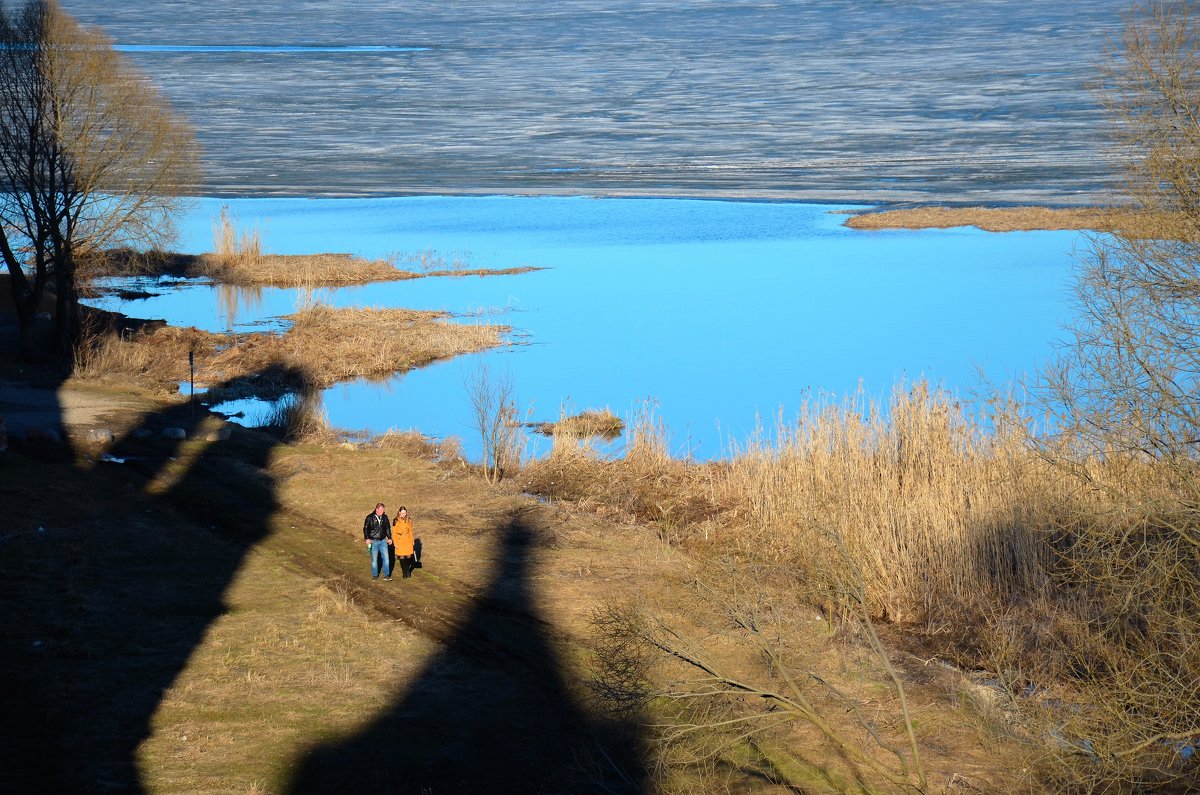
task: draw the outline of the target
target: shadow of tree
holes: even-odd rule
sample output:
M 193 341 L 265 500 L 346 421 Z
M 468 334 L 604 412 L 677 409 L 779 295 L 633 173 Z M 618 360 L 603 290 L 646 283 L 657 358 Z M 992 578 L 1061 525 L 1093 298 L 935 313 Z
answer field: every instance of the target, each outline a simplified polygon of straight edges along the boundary
M 122 462 L 98 461 L 89 468 L 57 460 L 46 473 L 43 511 L 48 531 L 40 536 L 16 539 L 6 550 L 25 567 L 16 577 L 10 569 L 0 590 L 7 608 L 6 622 L 22 646 L 0 667 L 8 692 L 3 700 L 5 737 L 20 737 L 0 754 L 6 764 L 0 790 L 18 792 L 141 792 L 144 788 L 138 768 L 138 748 L 153 731 L 152 721 L 166 691 L 182 671 L 213 621 L 225 612 L 224 594 L 251 547 L 266 536 L 278 505 L 274 481 L 265 471 L 275 441 L 260 433 L 194 442 L 208 414 L 177 405 L 142 417 L 137 427 L 112 445 L 109 455 Z M 75 490 L 88 496 L 107 491 L 99 506 L 71 498 Z M 300 378 L 302 374 L 283 368 L 266 376 Z M 213 531 L 198 544 L 194 535 L 198 524 Z M 164 439 L 166 427 L 182 429 L 184 438 Z
M 549 627 L 537 617 L 531 594 L 531 577 L 538 532 L 519 516 L 500 529 L 496 562 L 489 583 L 442 650 L 433 657 L 413 684 L 386 712 L 355 736 L 313 750 L 300 764 L 289 791 L 296 793 L 347 791 L 388 793 L 605 792 L 641 792 L 645 787 L 644 751 L 635 726 L 591 715 L 568 682 Z M 380 623 L 381 636 L 390 624 Z

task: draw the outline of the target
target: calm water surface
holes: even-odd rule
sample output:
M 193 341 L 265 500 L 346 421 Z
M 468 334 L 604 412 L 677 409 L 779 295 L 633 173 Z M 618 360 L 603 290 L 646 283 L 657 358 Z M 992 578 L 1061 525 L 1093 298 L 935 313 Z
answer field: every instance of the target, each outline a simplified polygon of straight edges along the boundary
M 279 254 L 342 250 L 369 257 L 429 250 L 482 267 L 541 266 L 548 270 L 512 276 L 436 278 L 318 291 L 315 297 L 336 306 L 398 306 L 478 313 L 515 327 L 514 347 L 437 364 L 379 384 L 355 383 L 327 389 L 324 399 L 332 423 L 343 428 L 416 428 L 430 434 L 464 436 L 471 450 L 464 380 L 480 360 L 514 377 L 520 405 L 540 420 L 557 418 L 561 405 L 572 411 L 606 406 L 623 415 L 647 399 L 657 400 L 679 451 L 716 458 L 729 438 L 742 439 L 752 432 L 758 414 L 792 413 L 812 390 L 882 394 L 900 379 L 924 376 L 966 393 L 977 384 L 977 367 L 999 380 L 1028 370 L 1049 353 L 1067 311 L 1067 282 L 1078 233 L 989 233 L 969 229 L 911 232 L 857 232 L 843 227 L 842 206 L 791 203 L 526 197 L 412 197 L 388 199 L 245 199 L 231 202 L 240 225 L 259 225 L 268 249 Z M 205 284 L 189 284 L 141 301 L 103 300 L 105 307 L 214 330 L 255 328 L 293 310 L 306 297 L 293 290 L 271 288 L 233 295 Z M 211 222 L 221 202 L 206 199 L 196 205 L 183 227 L 183 250 L 211 251 Z

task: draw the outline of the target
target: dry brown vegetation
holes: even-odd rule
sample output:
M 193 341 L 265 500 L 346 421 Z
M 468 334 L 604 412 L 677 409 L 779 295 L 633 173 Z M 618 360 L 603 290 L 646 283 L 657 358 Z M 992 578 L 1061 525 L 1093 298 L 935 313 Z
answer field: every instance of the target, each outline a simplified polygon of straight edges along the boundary
M 79 354 L 79 376 L 100 379 L 131 379 L 173 391 L 171 385 L 189 378 L 188 351 L 195 353 L 197 379 L 204 384 L 224 384 L 224 397 L 243 395 L 276 396 L 292 391 L 307 391 L 358 378 L 381 378 L 444 358 L 501 345 L 508 327 L 450 322 L 448 313 L 395 309 L 338 309 L 318 304 L 286 317 L 292 323 L 284 333 L 216 334 L 189 328 L 161 327 L 130 334 L 101 334 Z
M 220 284 L 246 288 L 269 286 L 310 288 L 344 286 L 429 277 L 511 275 L 541 270 L 535 267 L 489 268 L 474 267 L 462 257 L 445 258 L 430 250 L 407 255 L 396 253 L 384 259 L 369 259 L 346 253 L 322 253 L 289 255 L 265 253 L 258 228 L 240 229 L 226 206 L 213 222 L 214 252 L 194 255 L 151 250 L 111 249 L 89 254 L 86 266 L 91 277 L 105 276 L 171 275 L 190 278 L 208 278 Z
M 993 232 L 1048 230 L 1075 230 L 1108 231 L 1116 229 L 1146 236 L 1161 234 L 1164 226 L 1169 225 L 1166 218 L 1118 209 L 1097 207 L 1075 208 L 1055 208 L 1035 206 L 1007 207 L 960 207 L 927 206 L 861 213 L 846 221 L 848 227 L 861 230 L 946 228 L 970 226 Z
M 241 287 L 333 287 L 430 277 L 512 275 L 540 270 L 534 267 L 492 268 L 463 267 L 413 270 L 404 269 L 395 258 L 371 260 L 344 253 L 326 253 L 287 255 L 258 253 L 229 257 L 211 253 L 195 255 L 161 252 L 139 252 L 127 250 L 113 250 L 91 258 L 88 267 L 94 276 L 170 275 L 188 278 L 207 278 L 219 283 Z
M 523 741 L 547 741 L 541 721 L 562 707 L 535 698 L 545 678 L 523 691 L 519 636 L 474 638 L 465 656 L 456 635 L 465 617 L 496 600 L 516 600 L 511 612 L 552 638 L 559 668 L 579 709 L 599 709 L 582 687 L 610 657 L 595 641 L 598 604 L 636 604 L 647 618 L 700 646 L 705 661 L 727 677 L 784 695 L 789 701 L 731 698 L 724 705 L 686 707 L 687 662 L 657 659 L 647 673 L 663 691 L 634 721 L 648 739 L 657 739 L 644 791 L 707 793 L 803 788 L 815 792 L 892 790 L 887 781 L 904 767 L 880 742 L 907 748 L 903 709 L 888 669 L 859 630 L 822 621 L 783 569 L 753 571 L 664 543 L 643 524 L 535 504 L 458 466 L 435 463 L 419 439 L 398 432 L 351 449 L 338 445 L 276 446 L 263 458 L 254 434 L 239 431 L 226 445 L 185 444 L 141 489 L 127 485 L 138 470 L 80 461 L 77 473 L 56 479 L 45 497 L 88 504 L 99 532 L 79 542 L 79 556 L 47 556 L 34 529 L 46 521 L 40 506 L 23 502 L 11 519 L 10 555 L 31 565 L 8 592 L 33 591 L 7 619 L 19 623 L 22 657 L 41 655 L 32 692 L 53 691 L 52 725 L 71 725 L 87 774 L 120 781 L 104 732 L 140 724 L 137 705 L 101 714 L 70 709 L 75 695 L 97 698 L 114 679 L 136 687 L 137 676 L 106 622 L 138 639 L 136 665 L 153 668 L 169 652 L 152 627 L 112 618 L 138 599 L 153 593 L 157 617 L 194 616 L 214 599 L 221 603 L 193 649 L 153 695 L 153 720 L 137 738 L 137 772 L 146 791 L 286 791 L 311 748 L 356 736 L 390 713 L 414 726 L 413 705 L 426 731 L 405 744 L 419 749 L 406 767 L 428 777 L 466 763 L 443 730 L 453 726 L 491 737 L 499 713 Z M 991 722 L 996 718 L 959 674 L 903 656 L 901 672 L 924 770 L 935 793 L 949 782 L 968 782 L 983 790 L 1010 791 L 1020 771 L 1020 748 Z M 409 506 L 426 544 L 426 566 L 402 592 L 369 582 L 357 534 L 365 511 L 376 499 Z M 227 538 L 254 482 L 273 503 L 266 534 L 241 560 L 228 587 L 219 581 L 233 546 Z M 489 587 L 489 568 L 515 553 L 501 547 L 499 529 L 515 512 L 535 528 L 526 578 L 513 571 Z M 0 458 L 4 498 L 17 493 L 48 464 Z M 186 572 L 163 571 L 160 560 L 178 550 L 178 540 L 145 531 L 164 522 L 189 538 Z M 766 733 L 746 741 L 734 725 L 680 734 L 689 720 L 718 716 L 766 727 Z M 645 435 L 630 459 L 647 474 L 668 461 L 660 439 Z M 67 617 L 45 597 L 64 589 L 89 607 Z M 585 766 L 573 783 L 547 791 L 602 791 Z M 785 658 L 799 692 L 779 680 L 781 669 L 755 638 Z M 823 718 L 824 729 L 803 719 L 804 703 Z M 51 637 L 52 648 L 32 649 L 29 638 Z M 504 741 L 466 744 L 477 755 Z M 731 582 L 752 587 L 727 602 Z M 757 636 L 746 624 L 754 616 L 765 633 Z M 51 522 L 47 530 L 54 539 L 67 528 Z M 492 709 L 473 713 L 481 700 Z
M 846 566 L 841 544 L 864 583 L 872 616 L 889 621 L 932 626 L 961 618 L 963 610 L 982 611 L 1012 596 L 1039 591 L 1056 556 L 1044 531 L 1070 501 L 1070 491 L 1029 447 L 1021 430 L 985 432 L 951 395 L 921 383 L 897 388 L 886 406 L 859 396 L 844 402 L 813 401 L 791 422 L 780 420 L 771 433 L 737 451 L 724 463 L 689 463 L 670 456 L 664 430 L 653 422 L 637 422 L 625 458 L 602 461 L 578 445 L 563 445 L 521 472 L 527 489 L 559 499 L 570 499 L 603 512 L 619 510 L 661 526 L 671 537 L 774 565 L 784 565 L 806 584 L 817 603 L 829 603 L 830 596 L 813 590 L 816 582 L 841 583 Z
M 1105 208 L 1054 208 L 1033 206 L 1011 207 L 961 207 L 927 206 L 862 213 L 852 217 L 845 223 L 848 227 L 860 230 L 946 228 L 965 226 L 974 226 L 987 231 L 998 232 L 1033 230 L 1102 230 L 1112 228 L 1113 211 Z
M 1198 592 L 1188 542 L 1165 528 L 1190 526 L 1173 506 L 1186 497 L 1170 467 L 1136 456 L 1082 457 L 1055 440 L 1053 457 L 1003 405 L 987 419 L 966 415 L 955 397 L 921 383 L 898 388 L 885 406 L 861 399 L 813 402 L 793 422 L 779 422 L 772 435 L 737 451 L 723 464 L 691 464 L 671 458 L 660 426 L 641 424 L 639 440 L 624 460 L 602 461 L 581 448 L 564 446 L 520 473 L 526 489 L 603 516 L 623 515 L 653 525 L 661 536 L 702 556 L 735 560 L 733 581 L 765 593 L 772 578 L 835 623 L 869 618 L 896 626 L 927 655 L 995 672 L 1014 729 L 1027 737 L 1030 768 L 1045 786 L 1086 790 L 1107 780 L 1153 786 L 1187 776 L 1188 763 L 1176 750 L 1200 738 L 1192 696 L 1200 670 L 1195 641 L 1200 631 L 1193 609 Z M 746 568 L 775 574 L 745 578 Z
M 527 426 L 539 434 L 554 437 L 559 436 L 575 439 L 583 439 L 589 437 L 599 437 L 610 440 L 619 437 L 625 426 L 624 421 L 609 409 L 599 410 L 586 410 L 577 414 L 562 417 L 554 422 L 531 423 Z

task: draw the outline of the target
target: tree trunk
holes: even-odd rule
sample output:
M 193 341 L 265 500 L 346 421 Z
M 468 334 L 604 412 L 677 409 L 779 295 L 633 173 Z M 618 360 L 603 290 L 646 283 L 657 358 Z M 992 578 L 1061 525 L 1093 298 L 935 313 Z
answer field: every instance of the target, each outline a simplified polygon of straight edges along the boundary
M 67 253 L 55 269 L 56 301 L 54 336 L 54 346 L 55 354 L 66 362 L 72 361 L 80 330 L 78 300 L 75 276 L 75 263 L 71 254 Z
M 24 362 L 33 362 L 37 359 L 37 355 L 34 323 L 35 319 L 35 313 L 31 307 L 18 303 L 16 307 L 19 327 L 19 340 L 21 357 Z
M 35 327 L 35 317 L 43 292 L 35 286 L 31 287 L 27 279 L 23 274 L 13 275 L 10 270 L 9 282 L 11 295 L 18 320 L 20 352 L 22 360 L 33 363 L 37 358 Z

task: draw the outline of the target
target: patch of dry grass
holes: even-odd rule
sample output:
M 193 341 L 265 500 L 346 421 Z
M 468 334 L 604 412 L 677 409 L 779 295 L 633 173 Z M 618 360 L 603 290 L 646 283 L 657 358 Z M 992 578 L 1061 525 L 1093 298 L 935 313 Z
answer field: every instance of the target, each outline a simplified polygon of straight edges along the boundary
M 963 226 L 973 226 L 991 232 L 1046 230 L 1083 230 L 1106 231 L 1116 228 L 1152 236 L 1160 230 L 1163 222 L 1117 209 L 1096 207 L 1076 208 L 1056 208 L 1032 206 L 1010 207 L 958 207 L 928 206 L 862 213 L 846 221 L 846 227 L 862 230 L 947 228 Z
M 861 573 L 874 614 L 891 620 L 924 622 L 940 615 L 954 615 L 956 606 L 995 604 L 1005 596 L 1028 592 L 1042 584 L 1053 554 L 1042 530 L 1051 525 L 1052 511 L 1066 496 L 1046 467 L 1025 446 L 1023 434 L 1002 428 L 990 433 L 949 394 L 920 383 L 896 388 L 885 406 L 859 396 L 840 402 L 816 401 L 802 408 L 795 422 L 779 421 L 772 439 L 752 443 L 722 469 L 716 492 L 737 508 L 739 529 L 727 541 L 757 556 L 793 565 L 808 578 L 839 580 L 841 554 L 832 544 L 841 543 Z
M 215 334 L 191 328 L 165 327 L 125 336 L 106 334 L 90 345 L 77 375 L 92 379 L 133 379 L 172 392 L 173 384 L 188 379 L 188 352 L 195 352 L 197 381 L 209 384 L 225 384 L 224 398 L 242 395 L 277 396 L 286 392 L 318 389 L 357 378 L 381 378 L 441 359 L 502 345 L 506 326 L 448 322 L 448 313 L 393 309 L 333 308 L 317 304 L 289 316 L 292 325 L 285 333 Z
M 553 422 L 529 423 L 528 426 L 541 435 L 556 437 L 560 436 L 575 439 L 583 439 L 589 437 L 598 437 L 609 440 L 618 438 L 625 429 L 624 420 L 617 416 L 609 409 L 599 410 L 587 410 L 571 416 L 564 416 Z
M 650 407 L 643 407 L 632 420 L 624 456 L 615 460 L 601 460 L 585 439 L 569 433 L 556 433 L 551 454 L 522 468 L 518 480 L 525 491 L 553 500 L 568 500 L 588 511 L 614 520 L 640 522 L 652 525 L 664 540 L 676 541 L 685 529 L 692 529 L 720 513 L 722 509 L 713 499 L 713 478 L 717 465 L 693 465 L 672 456 L 666 429 Z
M 380 449 L 397 451 L 414 457 L 443 462 L 462 462 L 464 456 L 460 441 L 457 437 L 451 436 L 440 439 L 426 436 L 418 431 L 412 430 L 404 431 L 393 428 L 382 434 L 371 439 L 369 444 Z
M 411 254 L 396 253 L 382 259 L 368 259 L 347 253 L 269 254 L 264 252 L 258 228 L 240 229 L 225 206 L 213 223 L 213 252 L 196 255 L 159 251 L 138 251 L 130 249 L 115 249 L 93 254 L 80 263 L 81 272 L 92 278 L 119 276 L 165 275 L 190 278 L 208 278 L 220 284 L 246 288 L 269 286 L 311 288 L 356 285 L 378 282 L 444 276 L 465 276 L 514 275 L 542 269 L 537 267 L 485 268 L 473 266 L 463 255 L 443 256 L 430 249 Z
M 252 258 L 225 258 L 218 255 L 201 255 L 196 262 L 196 270 L 201 274 L 218 282 L 240 286 L 313 287 L 339 286 L 415 278 L 414 274 L 401 271 L 389 262 L 382 260 L 371 260 L 340 253 L 323 253 L 307 255 L 260 254 Z
M 85 264 L 91 277 L 167 275 L 183 278 L 208 278 L 220 284 L 245 288 L 268 286 L 309 288 L 343 286 L 431 277 L 514 275 L 542 270 L 537 267 L 486 268 L 474 267 L 457 261 L 442 263 L 415 255 L 408 258 L 395 255 L 385 259 L 367 259 L 347 253 L 271 254 L 254 251 L 229 255 L 206 253 L 197 255 L 168 252 L 144 252 L 118 250 L 91 257 Z M 408 263 L 418 270 L 406 269 Z
M 509 329 L 501 326 L 447 322 L 449 313 L 398 309 L 342 308 L 315 305 L 288 316 L 292 326 L 282 335 L 259 334 L 243 336 L 238 345 L 224 349 L 205 364 L 207 380 L 225 380 L 251 372 L 263 372 L 274 366 L 293 367 L 304 371 L 313 386 L 320 388 L 358 378 L 379 378 L 460 354 L 479 351 L 502 344 L 502 334 Z

